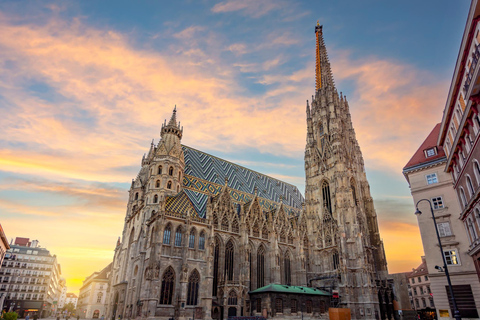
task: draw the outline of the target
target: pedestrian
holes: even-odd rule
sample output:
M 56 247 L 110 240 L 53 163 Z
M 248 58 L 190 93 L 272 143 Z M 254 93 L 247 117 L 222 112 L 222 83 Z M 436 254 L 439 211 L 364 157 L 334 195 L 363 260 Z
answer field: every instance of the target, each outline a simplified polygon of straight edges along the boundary
M 77 320 L 79 320 L 80 319 L 80 315 L 78 313 L 77 315 Z
M 104 320 L 104 315 L 102 315 L 100 319 L 100 320 Z M 78 319 L 77 318 L 77 320 L 78 320 Z
M 29 320 L 30 318 L 28 313 L 25 318 L 25 320 Z
M 56 320 L 60 320 L 60 314 L 57 313 L 57 315 Z

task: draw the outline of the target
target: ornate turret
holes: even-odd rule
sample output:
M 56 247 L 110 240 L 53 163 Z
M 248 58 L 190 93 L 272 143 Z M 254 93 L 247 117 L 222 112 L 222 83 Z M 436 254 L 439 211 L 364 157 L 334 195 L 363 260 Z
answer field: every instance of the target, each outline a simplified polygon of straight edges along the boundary
M 173 147 L 175 143 L 179 145 L 182 137 L 183 131 L 183 127 L 181 127 L 179 121 L 177 125 L 176 116 L 176 105 L 175 107 L 170 120 L 167 125 L 165 121 L 161 129 L 161 134 L 160 134 L 162 139 L 165 143 L 167 150 L 169 150 Z

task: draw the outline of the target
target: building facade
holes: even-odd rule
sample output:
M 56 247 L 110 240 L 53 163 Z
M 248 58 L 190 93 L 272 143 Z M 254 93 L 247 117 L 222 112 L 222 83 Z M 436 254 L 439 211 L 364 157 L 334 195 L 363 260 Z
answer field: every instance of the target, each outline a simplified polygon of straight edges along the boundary
M 76 307 L 77 309 L 78 297 L 76 294 L 72 293 L 67 293 L 66 296 L 65 301 L 65 305 L 70 304 L 70 303 L 74 305 L 75 309 Z M 100 287 L 99 288 L 100 290 Z M 103 291 L 103 288 L 102 289 Z
M 386 261 L 360 150 L 353 131 L 347 100 L 336 92 L 323 39 L 322 28 L 318 25 L 315 30 L 317 49 L 317 86 L 311 106 L 307 103 L 307 144 L 305 154 L 306 182 L 306 200 L 295 186 L 180 144 L 183 134 L 174 109 L 171 119 L 162 125 L 160 142 L 152 143 L 149 152 L 142 159 L 140 172 L 131 184 L 123 233 L 116 246 L 110 279 L 107 317 L 137 317 L 186 319 L 191 317 L 207 319 L 225 319 L 230 316 L 247 316 L 260 313 L 272 317 L 276 311 L 268 303 L 257 305 L 248 294 L 272 284 L 291 286 L 314 287 L 321 292 L 337 297 L 336 305 L 352 309 L 352 319 L 392 318 L 393 305 L 391 287 L 387 282 Z M 283 297 L 282 305 L 291 305 L 293 296 Z M 290 312 L 283 317 L 297 317 Z M 326 310 L 319 308 L 316 317 Z
M 8 311 L 14 311 L 18 313 L 20 317 L 24 317 L 28 314 L 38 314 L 39 317 L 46 317 L 52 315 L 55 311 L 54 301 L 56 301 L 60 292 L 59 285 L 61 273 L 60 265 L 57 262 L 56 256 L 51 254 L 47 249 L 39 247 L 36 240 L 31 241 L 27 238 L 19 238 L 17 237 L 7 252 L 0 271 L 0 292 L 5 292 L 5 301 L 3 305 L 3 310 Z
M 87 319 L 93 319 L 100 318 L 105 315 L 105 305 L 107 300 L 108 282 L 112 267 L 111 262 L 109 265 L 99 272 L 95 272 L 85 279 L 79 293 L 78 300 L 76 303 L 77 314 L 81 317 Z M 71 299 L 74 297 L 69 297 L 66 299 Z
M 409 183 L 415 205 L 420 199 L 426 199 L 431 202 L 435 217 L 435 222 L 438 229 L 443 251 L 448 265 L 451 279 L 455 290 L 463 291 L 462 296 L 469 300 L 459 301 L 459 307 L 465 316 L 477 318 L 480 306 L 480 285 L 474 264 L 468 253 L 470 249 L 470 243 L 466 233 L 464 223 L 458 218 L 462 210 L 459 205 L 451 175 L 444 170 L 447 159 L 443 147 L 437 144 L 438 137 L 441 129 L 441 124 L 437 124 L 409 161 L 403 170 L 404 175 Z M 443 259 L 439 250 L 437 236 L 432 219 L 429 204 L 423 200 L 418 206 L 423 213 L 417 217 L 425 255 L 426 267 L 423 268 L 429 271 L 428 276 L 431 282 L 431 289 L 438 319 L 451 317 L 453 314 L 448 301 L 447 279 L 444 272 L 438 272 L 437 266 L 443 268 Z M 423 308 L 423 300 L 419 300 L 418 305 Z M 427 307 L 431 307 L 429 301 L 425 300 Z M 414 299 L 414 307 L 418 309 L 417 303 Z
M 65 300 L 66 300 L 67 292 L 67 288 L 66 284 L 60 289 L 62 289 L 58 300 L 57 306 L 57 310 L 59 310 L 63 308 L 66 303 Z
M 477 273 L 480 278 L 480 202 L 480 149 L 479 145 L 480 121 L 479 115 L 480 107 L 480 76 L 479 72 L 480 66 L 478 62 L 480 58 L 480 5 L 478 1 L 472 1 L 463 36 L 443 116 L 438 143 L 444 148 L 446 155 L 446 171 L 452 175 L 454 189 L 460 202 L 460 218 L 464 223 L 470 245 L 468 252 L 476 266 Z
M 10 248 L 10 246 L 6 237 L 3 229 L 0 223 L 0 269 L 1 271 L 3 261 L 8 249 Z M 5 292 L 4 292 L 0 290 L 0 311 L 5 301 L 6 296 Z
M 422 255 L 422 262 L 417 268 L 413 268 L 412 272 L 408 273 L 407 277 L 410 285 L 410 293 L 411 300 L 410 300 L 412 307 L 422 319 L 437 319 L 437 315 L 432 291 L 426 259 Z

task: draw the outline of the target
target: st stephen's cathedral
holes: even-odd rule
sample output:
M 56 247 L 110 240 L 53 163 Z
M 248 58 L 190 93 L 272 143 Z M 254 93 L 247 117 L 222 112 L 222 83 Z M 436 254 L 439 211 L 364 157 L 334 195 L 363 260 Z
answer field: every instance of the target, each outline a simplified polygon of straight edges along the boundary
M 316 23 L 316 90 L 311 102 L 306 104 L 305 199 L 295 186 L 181 144 L 183 133 L 174 110 L 170 120 L 162 125 L 160 142 L 153 144 L 142 160 L 141 169 L 131 185 L 122 235 L 116 246 L 109 284 L 107 318 L 190 319 L 225 319 L 232 316 L 256 316 L 296 319 L 328 318 L 328 307 L 350 308 L 352 319 L 385 319 L 392 303 L 392 294 L 387 282 L 387 266 L 383 245 L 379 233 L 376 213 L 365 172 L 363 158 L 355 135 L 347 100 L 335 87 L 321 27 Z

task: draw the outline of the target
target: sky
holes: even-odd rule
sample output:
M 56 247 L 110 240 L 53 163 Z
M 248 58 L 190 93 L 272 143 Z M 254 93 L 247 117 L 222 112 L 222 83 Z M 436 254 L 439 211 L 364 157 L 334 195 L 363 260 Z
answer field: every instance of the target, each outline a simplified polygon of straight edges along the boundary
M 401 170 L 435 125 L 440 122 L 469 7 L 469 1 L 355 1 L 248 0 L 110 1 L 46 1 L 0 0 L 0 221 L 8 238 L 23 237 L 35 239 L 57 256 L 70 292 L 77 292 L 85 278 L 112 261 L 115 244 L 122 231 L 127 201 L 127 192 L 140 167 L 142 155 L 148 151 L 152 139 L 158 142 L 161 125 L 177 105 L 177 116 L 185 130 L 181 143 L 296 185 L 303 193 L 305 180 L 303 159 L 306 135 L 305 103 L 314 94 L 315 26 L 317 19 L 322 26 L 337 89 L 347 96 L 356 133 L 363 155 L 391 273 L 408 271 L 420 264 L 423 250 L 408 184 Z

